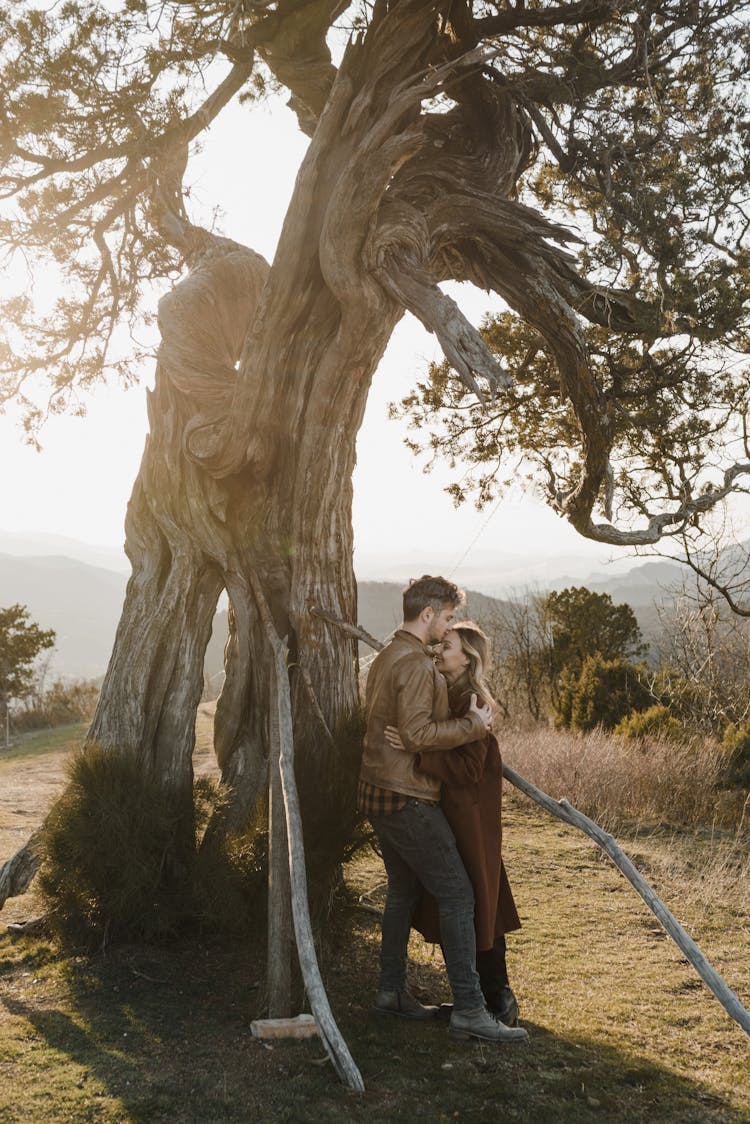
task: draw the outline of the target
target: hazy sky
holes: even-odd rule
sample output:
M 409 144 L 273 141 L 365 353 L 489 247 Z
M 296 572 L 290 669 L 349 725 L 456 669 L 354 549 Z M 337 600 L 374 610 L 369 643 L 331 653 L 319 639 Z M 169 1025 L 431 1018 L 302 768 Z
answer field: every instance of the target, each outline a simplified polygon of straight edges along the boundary
M 387 420 L 387 406 L 408 390 L 430 360 L 443 358 L 436 341 L 409 315 L 400 322 L 374 382 L 358 446 L 354 512 L 357 567 L 361 577 L 388 577 L 388 558 L 413 560 L 415 572 L 429 569 L 434 558 L 461 581 L 473 557 L 490 555 L 586 555 L 594 566 L 612 557 L 612 550 L 587 543 L 540 502 L 532 498 L 507 501 L 489 518 L 469 505 L 457 511 L 442 490 L 452 477 L 446 466 L 428 476 L 403 445 L 404 424 Z M 12 410 L 0 420 L 3 486 L 0 504 L 0 529 L 12 531 L 45 531 L 116 547 L 122 543 L 125 507 L 140 460 L 146 428 L 144 387 L 151 383 L 154 371 L 146 369 L 140 386 L 126 391 L 115 385 L 101 386 L 88 400 L 87 417 L 53 417 L 43 431 L 41 455 L 25 445 Z M 221 230 L 272 259 L 295 175 L 307 142 L 297 128 L 295 116 L 278 101 L 271 106 L 228 107 L 188 170 L 194 219 L 207 222 L 212 206 L 222 206 Z M 451 290 L 476 324 L 490 305 L 490 298 L 466 285 Z M 457 565 L 468 549 L 466 562 Z

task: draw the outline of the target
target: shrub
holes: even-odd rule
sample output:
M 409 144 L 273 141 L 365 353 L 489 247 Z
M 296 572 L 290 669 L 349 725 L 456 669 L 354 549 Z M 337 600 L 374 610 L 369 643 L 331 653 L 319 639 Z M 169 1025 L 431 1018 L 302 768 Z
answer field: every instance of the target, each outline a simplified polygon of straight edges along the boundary
M 265 915 L 268 865 L 267 808 L 262 800 L 252 823 L 240 832 L 205 831 L 210 820 L 216 829 L 228 793 L 218 782 L 200 777 L 194 784 L 193 801 L 176 801 L 134 757 L 93 747 L 79 753 L 69 765 L 69 784 L 49 813 L 40 844 L 42 864 L 38 881 L 53 927 L 66 944 L 88 947 L 119 940 L 160 940 L 175 934 L 190 924 L 214 931 L 245 932 L 254 930 Z M 326 753 L 315 764 L 335 798 L 321 813 L 321 803 L 310 799 L 302 809 L 310 904 L 314 925 L 327 920 L 342 863 L 371 838 L 369 826 L 356 811 L 356 792 L 364 729 L 363 715 L 358 709 L 339 725 Z
M 88 946 L 124 939 L 156 939 L 174 933 L 192 910 L 189 861 L 193 849 L 192 808 L 179 807 L 160 784 L 132 757 L 90 746 L 70 760 L 68 783 L 47 817 L 40 844 L 42 861 L 38 883 L 51 917 L 51 924 L 65 943 Z
M 686 737 L 687 733 L 681 722 L 669 713 L 669 708 L 659 705 L 655 705 L 643 711 L 637 711 L 622 719 L 616 726 L 613 732 L 622 737 L 629 739 L 657 738 L 666 741 L 678 741 Z
M 738 726 L 729 725 L 726 729 L 722 741 L 722 747 L 726 755 L 725 780 L 731 785 L 737 785 L 750 788 L 750 720 Z
M 207 845 L 199 845 L 194 865 L 194 917 L 201 928 L 213 932 L 246 933 L 265 922 L 268 875 L 268 817 L 267 802 L 261 800 L 251 824 L 242 832 L 215 833 Z M 196 835 L 200 841 L 211 818 L 227 801 L 228 793 L 225 787 L 211 778 L 203 777 L 195 781 Z
M 210 848 L 195 847 L 212 815 L 226 798 L 226 790 L 215 781 L 200 777 L 194 785 L 194 807 L 179 804 L 134 758 L 91 746 L 74 757 L 69 766 L 69 782 L 47 817 L 40 844 L 42 862 L 38 884 L 54 931 L 65 945 L 87 948 L 125 940 L 159 941 L 173 937 L 193 925 L 212 931 L 239 933 L 254 929 L 264 917 L 267 880 L 267 813 L 262 807 L 250 829 L 214 840 Z
M 565 675 L 561 678 L 557 711 L 557 726 L 588 732 L 600 726 L 609 731 L 632 711 L 641 710 L 652 702 L 651 695 L 641 681 L 639 668 L 625 659 L 606 660 L 598 654 L 585 659 L 579 676 Z

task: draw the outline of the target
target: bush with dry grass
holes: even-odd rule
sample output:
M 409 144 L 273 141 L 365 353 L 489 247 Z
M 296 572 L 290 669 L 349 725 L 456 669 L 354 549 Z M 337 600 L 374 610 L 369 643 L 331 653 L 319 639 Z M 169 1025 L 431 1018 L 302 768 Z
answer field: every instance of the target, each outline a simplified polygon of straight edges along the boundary
M 750 721 L 746 721 L 738 726 L 730 725 L 725 728 L 722 745 L 727 757 L 727 779 L 732 783 L 750 788 Z
M 126 940 L 160 942 L 196 926 L 214 931 L 247 931 L 254 928 L 264 911 L 267 864 L 266 823 L 255 822 L 248 831 L 223 838 L 211 848 L 197 848 L 209 817 L 225 797 L 222 787 L 209 779 L 198 779 L 194 791 L 195 809 L 178 806 L 162 784 L 132 757 L 91 747 L 74 755 L 68 765 L 68 784 L 48 814 L 39 844 L 42 862 L 37 883 L 53 930 L 65 946 L 88 949 Z
M 199 777 L 193 787 L 193 802 L 177 804 L 161 783 L 136 758 L 92 746 L 76 754 L 69 763 L 67 786 L 50 811 L 42 835 L 39 883 L 52 927 L 67 946 L 88 947 L 124 940 L 162 940 L 195 926 L 215 932 L 247 933 L 255 930 L 265 917 L 268 862 L 268 814 L 263 800 L 252 822 L 239 832 L 205 831 L 228 797 L 225 789 L 215 781 Z M 336 793 L 337 807 L 323 819 L 315 802 L 302 808 L 310 903 L 314 922 L 321 930 L 330 915 L 334 893 L 340 883 L 340 865 L 369 841 L 370 828 L 356 810 L 356 792 L 364 729 L 363 716 L 358 709 L 342 722 L 330 739 L 326 774 Z M 298 774 L 307 767 L 304 760 L 298 763 Z
M 12 711 L 11 719 L 14 732 L 22 732 L 48 728 L 83 721 L 89 721 L 93 718 L 101 688 L 97 682 L 83 680 L 72 682 L 56 680 L 49 688 L 35 691 L 20 702 Z
M 615 727 L 613 733 L 618 736 L 631 740 L 655 739 L 665 742 L 675 742 L 683 740 L 687 737 L 687 732 L 681 722 L 671 714 L 667 707 L 657 704 L 643 711 L 635 711 L 620 721 Z
M 162 785 L 133 758 L 93 746 L 72 756 L 68 766 L 68 784 L 49 812 L 40 841 L 42 861 L 38 883 L 53 928 L 66 944 L 89 947 L 123 939 L 154 939 L 175 932 L 190 910 L 187 871 L 176 871 L 175 848 L 181 834 L 183 813 L 169 798 Z

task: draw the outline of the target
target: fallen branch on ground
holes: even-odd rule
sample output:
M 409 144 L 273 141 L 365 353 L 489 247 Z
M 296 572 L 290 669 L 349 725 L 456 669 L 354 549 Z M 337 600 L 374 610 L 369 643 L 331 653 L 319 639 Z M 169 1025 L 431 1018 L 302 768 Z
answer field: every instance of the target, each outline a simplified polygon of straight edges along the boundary
M 37 845 L 40 839 L 41 829 L 38 829 L 29 839 L 0 869 L 0 910 L 8 898 L 19 896 L 25 892 L 33 879 L 39 867 L 41 861 Z

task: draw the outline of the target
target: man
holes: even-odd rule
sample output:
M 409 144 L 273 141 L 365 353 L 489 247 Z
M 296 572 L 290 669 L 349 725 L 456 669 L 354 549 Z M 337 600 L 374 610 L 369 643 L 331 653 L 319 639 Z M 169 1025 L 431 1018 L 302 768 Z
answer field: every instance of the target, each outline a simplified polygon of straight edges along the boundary
M 367 724 L 360 780 L 360 805 L 375 829 L 389 881 L 382 925 L 380 985 L 375 1004 L 376 1010 L 414 1019 L 432 1018 L 438 1009 L 424 1006 L 406 990 L 407 948 L 412 917 L 422 885 L 437 899 L 444 959 L 454 1001 L 449 1030 L 454 1037 L 472 1037 L 494 1042 L 528 1040 L 526 1030 L 507 1027 L 487 1012 L 476 967 L 473 890 L 456 847 L 454 836 L 439 805 L 440 781 L 416 769 L 416 754 L 424 750 L 448 750 L 484 735 L 490 721 L 490 708 L 477 708 L 474 695 L 467 716 L 451 719 L 446 685 L 425 646 L 440 643 L 464 597 L 456 585 L 440 577 L 425 576 L 410 583 L 403 593 L 403 625 L 369 667 L 366 696 Z M 405 750 L 392 749 L 385 737 L 385 726 L 397 726 Z

